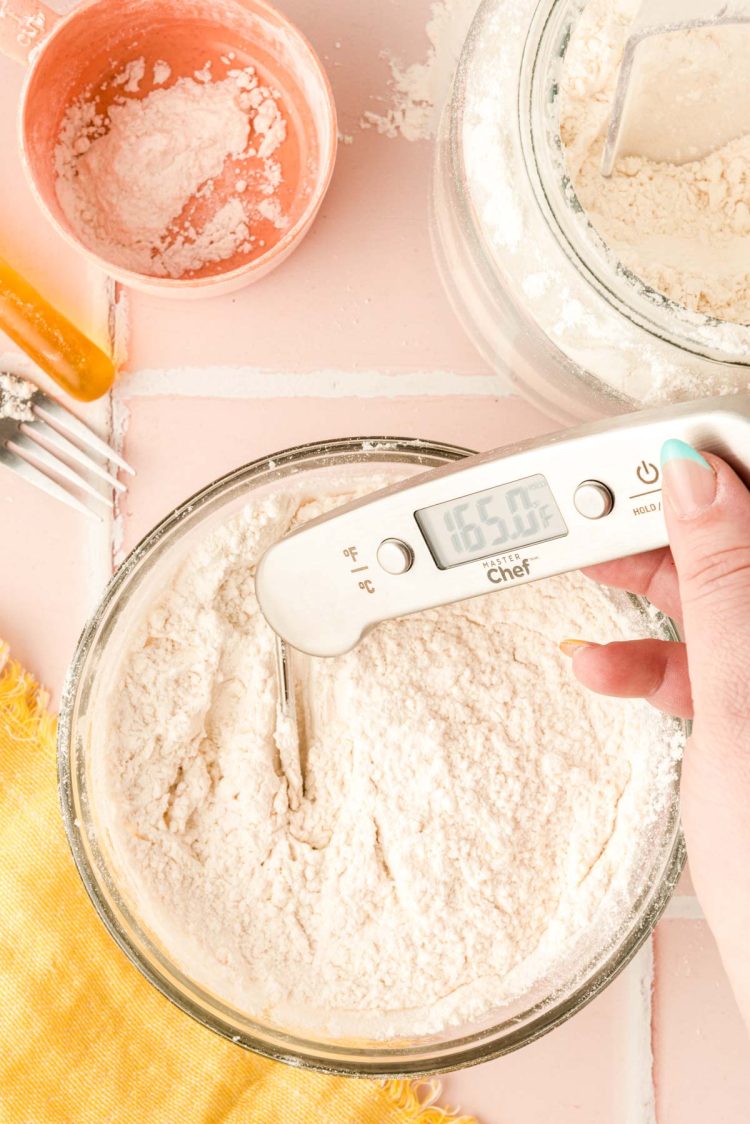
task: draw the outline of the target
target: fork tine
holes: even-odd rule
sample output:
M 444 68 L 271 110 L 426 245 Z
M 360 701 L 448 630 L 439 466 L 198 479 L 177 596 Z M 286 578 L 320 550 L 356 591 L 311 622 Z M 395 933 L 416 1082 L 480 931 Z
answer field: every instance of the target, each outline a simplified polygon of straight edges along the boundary
M 31 484 L 101 523 L 101 517 L 64 488 L 16 453 L 5 447 L 0 446 L 0 462 L 19 474 Z
M 21 428 L 35 439 L 39 435 L 58 452 L 79 463 L 89 471 L 104 480 L 118 492 L 123 492 L 127 489 L 116 477 L 112 475 L 96 460 L 72 441 L 41 418 L 37 418 L 32 429 L 25 425 Z
M 106 497 L 92 484 L 62 461 L 56 457 L 33 438 L 33 431 L 20 430 L 9 442 L 9 447 L 20 450 L 27 453 L 42 465 L 46 469 L 50 470 L 102 503 L 108 510 L 112 511 L 112 501 Z
M 103 457 L 130 474 L 135 474 L 135 470 L 114 450 L 82 421 L 68 410 L 60 403 L 46 395 L 43 391 L 38 391 L 34 400 L 34 413 L 46 413 L 56 421 L 60 426 Z

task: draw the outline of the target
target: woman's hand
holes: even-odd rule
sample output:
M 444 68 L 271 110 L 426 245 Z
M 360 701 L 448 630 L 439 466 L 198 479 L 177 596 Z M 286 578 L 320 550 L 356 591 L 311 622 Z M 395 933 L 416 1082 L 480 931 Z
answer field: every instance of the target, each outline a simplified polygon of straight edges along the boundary
M 584 685 L 600 693 L 622 697 L 642 696 L 667 713 L 694 719 L 692 735 L 686 748 L 681 787 L 682 818 L 695 888 L 716 939 L 744 1017 L 750 1027 L 750 492 L 728 465 L 715 456 L 705 458 L 681 441 L 668 441 L 662 450 L 664 510 L 672 549 L 648 553 L 590 569 L 588 575 L 600 582 L 641 594 L 681 624 L 686 644 L 645 640 L 596 646 L 580 641 L 564 641 L 562 649 L 572 656 L 575 674 Z

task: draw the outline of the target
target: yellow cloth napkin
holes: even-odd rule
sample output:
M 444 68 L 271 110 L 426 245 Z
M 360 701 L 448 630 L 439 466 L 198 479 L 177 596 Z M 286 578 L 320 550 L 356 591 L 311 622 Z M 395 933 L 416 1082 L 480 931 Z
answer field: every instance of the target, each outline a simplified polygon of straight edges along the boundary
M 435 1105 L 438 1083 L 378 1082 L 320 1076 L 265 1060 L 222 1040 L 176 1009 L 139 975 L 105 931 L 86 896 L 67 847 L 57 801 L 55 753 L 55 720 L 47 713 L 45 693 L 9 656 L 7 646 L 0 643 L 0 1123 L 5 1124 L 402 1124 L 473 1123 L 469 1117 L 456 1118 Z

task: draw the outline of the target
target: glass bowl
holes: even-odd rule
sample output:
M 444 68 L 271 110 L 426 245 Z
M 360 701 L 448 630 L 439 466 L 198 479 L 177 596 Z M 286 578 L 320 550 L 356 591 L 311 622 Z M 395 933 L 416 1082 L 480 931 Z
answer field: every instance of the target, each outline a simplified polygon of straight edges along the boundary
M 97 711 L 123 650 L 123 642 L 139 613 L 197 540 L 268 490 L 291 485 L 300 472 L 322 484 L 388 471 L 403 477 L 454 461 L 470 453 L 465 449 L 412 439 L 362 438 L 299 447 L 253 462 L 216 481 L 173 511 L 140 542 L 111 580 L 94 615 L 83 631 L 65 687 L 59 726 L 59 781 L 64 822 L 75 862 L 93 904 L 115 941 L 146 978 L 175 1004 L 205 1026 L 244 1047 L 268 1057 L 330 1073 L 377 1076 L 403 1076 L 443 1072 L 488 1060 L 527 1044 L 578 1012 L 622 970 L 651 932 L 674 888 L 685 858 L 679 824 L 676 780 L 664 821 L 658 825 L 639 870 L 637 891 L 626 919 L 618 918 L 617 930 L 589 935 L 574 951 L 554 985 L 542 985 L 519 1002 L 474 1023 L 438 1035 L 393 1041 L 316 1038 L 251 1017 L 231 1006 L 190 979 L 140 920 L 109 855 L 106 829 L 99 828 L 91 767 L 97 751 Z M 667 638 L 676 635 L 669 621 L 651 616 L 650 631 Z
M 559 133 L 559 90 L 566 51 L 585 0 L 483 0 L 467 37 L 439 132 L 433 180 L 431 228 L 438 266 L 453 306 L 479 351 L 495 369 L 509 377 L 521 395 L 565 423 L 623 412 L 656 402 L 695 398 L 746 387 L 750 378 L 750 327 L 718 320 L 683 308 L 645 285 L 617 261 L 585 217 L 567 173 Z

